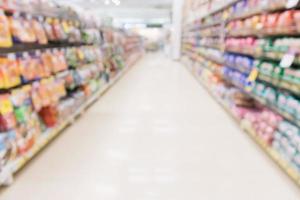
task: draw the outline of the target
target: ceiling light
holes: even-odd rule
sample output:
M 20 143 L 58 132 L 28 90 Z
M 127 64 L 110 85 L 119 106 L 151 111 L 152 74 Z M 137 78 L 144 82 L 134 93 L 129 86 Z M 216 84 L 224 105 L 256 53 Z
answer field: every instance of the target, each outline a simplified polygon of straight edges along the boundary
M 106 0 L 104 1 L 105 5 L 109 5 L 110 4 L 110 0 Z
M 120 0 L 112 0 L 113 3 L 117 6 L 119 6 L 121 4 Z

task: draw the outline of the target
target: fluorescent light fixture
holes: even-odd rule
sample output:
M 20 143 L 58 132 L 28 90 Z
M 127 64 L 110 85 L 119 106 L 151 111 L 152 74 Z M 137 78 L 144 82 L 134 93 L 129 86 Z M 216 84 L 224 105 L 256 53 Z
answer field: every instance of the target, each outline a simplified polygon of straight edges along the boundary
M 119 6 L 121 4 L 120 0 L 112 0 L 113 3 L 117 6 Z

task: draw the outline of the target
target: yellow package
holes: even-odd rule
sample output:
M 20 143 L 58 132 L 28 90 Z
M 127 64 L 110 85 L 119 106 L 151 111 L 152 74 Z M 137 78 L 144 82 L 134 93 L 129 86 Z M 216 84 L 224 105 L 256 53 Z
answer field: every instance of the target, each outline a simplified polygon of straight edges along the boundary
M 0 47 L 12 47 L 13 45 L 12 38 L 10 30 L 10 28 L 8 20 L 3 11 L 4 10 L 0 10 Z

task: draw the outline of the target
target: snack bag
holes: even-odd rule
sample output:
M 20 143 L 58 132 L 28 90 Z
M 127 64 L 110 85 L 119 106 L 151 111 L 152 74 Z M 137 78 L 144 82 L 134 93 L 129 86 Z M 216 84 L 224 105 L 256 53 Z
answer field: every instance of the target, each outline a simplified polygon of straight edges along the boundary
M 297 32 L 300 32 L 300 10 L 296 10 L 295 12 L 294 10 L 294 20 L 296 24 Z
M 45 78 L 50 76 L 52 72 L 51 73 L 51 68 L 43 62 L 42 55 L 43 55 L 40 50 L 36 50 L 34 54 L 34 58 L 36 59 L 36 63 L 37 62 L 40 69 L 39 76 L 41 78 Z
M 19 57 L 19 62 L 21 74 L 23 79 L 23 82 L 26 83 L 30 81 L 36 80 L 38 77 L 40 70 L 39 64 L 37 60 L 33 58 L 31 58 L 29 54 L 26 52 L 25 51 L 20 59 Z
M 32 17 L 29 15 L 27 15 L 26 18 L 23 18 L 23 23 L 22 21 L 26 34 L 26 40 L 23 42 L 32 43 L 33 43 L 37 41 L 37 37 L 36 36 L 34 27 L 32 27 Z
M 39 89 L 39 95 L 42 101 L 42 103 L 43 107 L 44 107 L 48 106 L 52 104 L 51 88 L 53 87 L 53 80 L 55 79 L 51 78 L 47 78 L 49 79 L 44 79 L 40 82 Z
M 275 14 L 268 14 L 266 23 L 266 27 L 269 28 L 273 29 L 276 28 L 278 22 L 279 16 L 279 14 L 277 13 L 273 13 Z
M 67 69 L 68 67 L 66 59 L 63 51 L 61 50 L 54 49 L 52 57 L 53 65 L 54 69 L 53 70 L 55 73 L 63 71 Z
M 39 18 L 39 20 L 38 20 L 35 19 L 31 20 L 31 24 L 35 34 L 37 38 L 37 42 L 40 44 L 48 44 L 48 39 L 45 31 L 41 23 L 42 19 L 43 18 Z
M 56 106 L 46 106 L 48 107 L 44 107 L 40 110 L 39 115 L 42 119 L 42 120 L 47 127 L 50 128 L 56 126 L 56 125 L 58 122 L 58 111 Z
M 14 42 L 18 43 L 22 43 L 27 41 L 28 38 L 25 27 L 23 25 L 23 21 L 18 13 L 15 13 L 13 16 L 9 17 L 9 20 L 11 33 L 13 37 Z
M 53 31 L 55 36 L 57 40 L 66 40 L 67 38 L 67 34 L 65 33 L 61 23 L 59 20 L 60 19 L 54 19 L 52 25 Z
M 53 20 L 52 18 L 47 18 L 43 24 L 44 29 L 46 33 L 47 37 L 49 41 L 57 41 L 58 39 L 56 37 L 52 28 Z
M 29 92 L 31 88 L 30 86 L 26 86 L 20 89 L 16 89 L 11 92 L 11 99 L 14 107 L 14 111 L 17 122 L 20 124 L 25 123 L 23 124 L 28 125 L 28 123 L 27 123 L 30 119 L 30 118 L 32 111 L 32 107 L 31 100 L 29 94 Z
M 39 91 L 40 87 L 40 83 L 36 82 L 37 83 L 33 83 L 31 91 L 31 96 L 33 107 L 35 111 L 39 111 L 42 108 L 43 104 Z
M 10 130 L 16 127 L 16 122 L 17 124 L 13 111 L 13 105 L 8 94 L 5 94 L 0 96 L 0 132 L 5 132 Z
M 0 47 L 11 47 L 13 46 L 11 33 L 10 30 L 9 22 L 7 18 L 2 10 L 0 10 Z
M 0 85 L 2 89 L 8 89 L 16 86 L 20 84 L 21 83 L 20 74 L 20 70 L 16 59 L 14 54 L 10 54 L 6 57 L 0 57 L 0 75 L 2 78 L 2 82 L 0 79 Z
M 284 12 L 279 15 L 278 22 L 278 28 L 292 28 L 290 27 L 294 26 L 294 10 L 288 10 Z
M 13 131 L 8 131 L 10 132 L 0 133 L 0 171 L 8 163 L 16 158 L 17 154 L 16 137 L 16 133 Z
M 49 73 L 55 72 L 55 66 L 54 57 L 52 53 L 51 54 L 50 50 L 47 50 L 47 51 L 41 54 L 41 61 L 44 67 L 45 71 L 49 72 L 47 73 L 51 72 Z

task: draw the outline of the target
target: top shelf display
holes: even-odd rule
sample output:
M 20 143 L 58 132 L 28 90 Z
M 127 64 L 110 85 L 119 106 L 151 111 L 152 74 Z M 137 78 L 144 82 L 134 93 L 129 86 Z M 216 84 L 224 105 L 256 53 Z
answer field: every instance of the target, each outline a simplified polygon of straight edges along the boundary
M 233 0 L 223 1 L 228 3 L 221 4 L 215 1 L 219 0 L 212 0 L 207 3 L 200 6 L 195 10 L 202 10 L 206 9 L 205 15 L 199 16 L 193 16 L 195 17 L 186 24 L 192 23 L 197 25 L 197 29 L 205 28 L 219 24 L 225 23 L 225 24 L 234 20 L 240 20 L 260 14 L 264 13 L 273 13 L 273 12 L 296 8 L 300 5 L 298 0 L 245 0 L 231 1 Z M 222 5 L 217 7 L 213 5 Z M 208 13 L 207 10 L 211 10 Z
M 69 7 L 67 7 L 59 5 L 52 1 L 38 0 L 4 0 L 0 1 L 0 8 L 2 9 L 8 14 L 20 13 L 33 16 L 52 17 L 68 20 L 79 20 L 79 18 L 78 13 L 73 10 Z
M 72 8 L 59 5 L 50 0 L 51 1 L 41 0 L 0 0 L 0 23 L 1 27 L 0 46 L 0 55 L 10 53 L 49 48 L 57 48 L 67 46 L 74 46 L 101 43 L 100 28 L 100 24 L 97 19 L 91 17 L 87 20 L 85 15 L 79 12 L 75 12 Z

